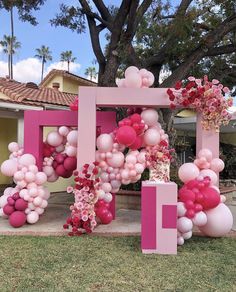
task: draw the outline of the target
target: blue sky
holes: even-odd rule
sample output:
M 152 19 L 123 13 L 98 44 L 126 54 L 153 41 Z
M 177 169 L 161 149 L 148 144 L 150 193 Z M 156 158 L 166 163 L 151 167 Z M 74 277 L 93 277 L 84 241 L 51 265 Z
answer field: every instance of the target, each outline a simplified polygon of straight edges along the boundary
M 15 78 L 21 81 L 27 81 L 24 79 L 31 79 L 33 81 L 38 82 L 39 77 L 38 72 L 39 63 L 37 60 L 33 59 L 35 54 L 35 49 L 41 47 L 41 45 L 46 45 L 51 49 L 53 58 L 52 62 L 47 64 L 46 71 L 52 68 L 52 66 L 57 67 L 62 65 L 57 63 L 60 61 L 60 52 L 67 50 L 72 50 L 73 54 L 77 59 L 75 64 L 70 70 L 79 75 L 84 76 L 84 72 L 86 68 L 92 65 L 92 61 L 95 57 L 93 53 L 88 30 L 82 34 L 78 34 L 62 27 L 55 28 L 50 25 L 49 20 L 54 17 L 55 13 L 59 11 L 59 4 L 63 2 L 67 4 L 72 4 L 78 2 L 75 0 L 64 1 L 60 0 L 47 0 L 45 4 L 40 10 L 32 13 L 37 17 L 39 24 L 35 27 L 26 22 L 22 22 L 18 20 L 17 10 L 14 11 L 15 27 L 15 34 L 17 38 L 21 43 L 22 48 L 19 51 L 14 57 L 15 69 L 14 67 Z M 9 14 L 4 10 L 0 10 L 0 38 L 1 40 L 4 34 L 10 34 L 10 23 Z M 1 51 L 0 54 L 0 76 L 5 76 L 7 68 L 6 66 L 7 58 Z M 30 76 L 29 68 L 25 68 L 26 72 L 21 68 L 32 66 L 32 73 Z M 121 2 L 119 1 L 105 1 L 105 3 L 111 3 L 116 4 Z M 106 41 L 102 38 L 103 45 Z

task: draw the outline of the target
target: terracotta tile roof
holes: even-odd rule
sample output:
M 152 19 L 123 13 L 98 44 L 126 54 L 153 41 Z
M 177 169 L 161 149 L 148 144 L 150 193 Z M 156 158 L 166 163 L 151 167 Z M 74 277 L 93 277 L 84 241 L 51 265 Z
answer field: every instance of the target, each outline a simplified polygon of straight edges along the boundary
M 89 80 L 85 78 L 79 76 L 69 72 L 65 70 L 62 70 L 54 69 L 50 71 L 41 82 L 39 85 L 41 87 L 45 86 L 47 82 L 51 79 L 56 75 L 60 75 L 61 76 L 66 77 L 79 82 L 85 86 L 97 86 L 97 83 Z
M 0 92 L 4 94 L 8 97 L 8 100 L 0 99 L 3 101 L 10 101 L 23 104 L 42 105 L 48 104 L 65 106 L 69 106 L 70 103 L 73 102 L 76 96 L 75 94 L 65 93 L 52 88 L 39 88 L 36 84 L 32 83 L 22 83 L 4 78 L 0 78 Z

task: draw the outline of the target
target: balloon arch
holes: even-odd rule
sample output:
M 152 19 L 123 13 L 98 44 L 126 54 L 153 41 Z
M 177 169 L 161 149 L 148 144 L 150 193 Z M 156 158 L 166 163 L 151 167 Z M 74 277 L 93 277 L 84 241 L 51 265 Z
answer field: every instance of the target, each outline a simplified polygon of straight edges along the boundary
M 225 203 L 225 197 L 221 195 L 218 186 L 219 172 L 223 170 L 224 164 L 219 157 L 219 127 L 223 124 L 227 124 L 231 118 L 227 111 L 232 102 L 231 98 L 226 99 L 224 95 L 230 91 L 216 80 L 208 81 L 206 75 L 202 80 L 190 77 L 184 87 L 181 81 L 177 83 L 174 89 L 156 88 L 149 88 L 154 82 L 153 74 L 145 69 L 139 70 L 135 67 L 129 67 L 125 72 L 125 78 L 117 81 L 118 88 L 79 87 L 79 108 L 77 99 L 71 106 L 71 111 L 59 111 L 25 112 L 24 150 L 15 142 L 10 143 L 8 148 L 11 153 L 9 159 L 2 163 L 1 171 L 4 175 L 12 176 L 16 186 L 5 190 L 0 200 L 0 215 L 9 219 L 9 223 L 14 227 L 19 227 L 27 223 L 32 224 L 37 222 L 47 206 L 50 194 L 44 185 L 46 181 L 53 182 L 60 177 L 67 178 L 74 175 L 75 185 L 67 188 L 68 193 L 73 193 L 76 202 L 70 207 L 71 215 L 64 225 L 64 229 L 70 229 L 69 235 L 79 235 L 92 232 L 97 223 L 108 224 L 115 218 L 115 195 L 123 184 L 127 185 L 138 181 L 145 169 L 149 169 L 149 180 L 142 182 L 141 205 L 141 226 L 142 252 L 153 253 L 176 254 L 178 245 L 182 245 L 186 239 L 191 238 L 194 224 L 207 236 L 219 237 L 229 232 L 233 222 L 232 215 Z M 191 107 L 197 111 L 197 123 L 196 138 L 198 155 L 193 163 L 184 163 L 179 170 L 179 178 L 183 183 L 178 192 L 176 183 L 170 182 L 169 170 L 174 150 L 169 147 L 168 135 L 164 131 L 158 121 L 158 114 L 154 108 L 174 108 Z M 130 114 L 116 125 L 114 112 L 105 112 L 97 111 L 97 107 L 128 107 Z M 56 130 L 50 132 L 43 144 L 42 130 L 44 126 L 57 126 Z

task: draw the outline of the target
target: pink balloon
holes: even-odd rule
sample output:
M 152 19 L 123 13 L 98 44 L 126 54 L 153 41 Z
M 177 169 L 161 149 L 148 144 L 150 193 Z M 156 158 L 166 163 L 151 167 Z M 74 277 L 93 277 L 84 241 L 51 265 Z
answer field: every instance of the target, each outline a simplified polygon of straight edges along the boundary
M 26 221 L 26 214 L 24 212 L 20 211 L 17 211 L 13 212 L 10 216 L 9 221 L 10 225 L 16 228 L 20 227 L 24 225 Z
M 124 163 L 124 154 L 121 152 L 115 152 L 117 153 L 113 153 L 111 157 L 112 158 L 107 158 L 107 162 L 109 166 L 110 165 L 112 167 L 116 168 L 121 167 Z
M 35 165 L 31 165 L 28 167 L 29 171 L 30 171 L 35 174 L 38 172 L 38 167 Z
M 136 163 L 135 166 L 135 170 L 138 174 L 142 174 L 144 170 L 144 166 L 140 163 Z
M 12 160 L 7 160 L 2 163 L 1 166 L 1 171 L 3 175 L 8 176 L 10 177 L 14 175 L 15 172 L 17 172 L 17 161 L 10 159 Z
M 104 182 L 108 182 L 109 180 L 109 174 L 105 172 L 102 172 L 100 176 L 101 180 Z
M 125 87 L 125 79 L 123 78 L 121 79 L 117 79 L 116 81 L 116 85 L 119 87 Z
M 134 142 L 137 136 L 137 135 L 133 127 L 129 126 L 121 126 L 117 131 L 116 135 L 117 141 L 121 144 L 128 146 L 132 145 Z
M 65 169 L 71 171 L 75 170 L 77 165 L 77 161 L 76 157 L 67 157 L 64 161 L 64 163 L 63 164 Z
M 205 149 L 201 149 L 198 154 L 198 157 L 201 158 L 203 157 L 204 159 L 205 157 L 208 162 L 211 162 L 212 158 L 212 153 L 209 149 L 203 148 Z
M 60 145 L 61 143 L 62 145 L 63 140 L 63 136 L 61 136 L 57 131 L 53 131 L 49 133 L 48 134 L 46 140 L 49 145 L 56 147 Z
M 100 152 L 110 152 L 112 149 L 113 143 L 113 139 L 111 135 L 107 134 L 101 134 L 97 139 L 96 143 L 97 147 Z
M 125 77 L 130 76 L 128 75 L 138 74 L 139 73 L 139 69 L 137 67 L 133 66 L 129 66 L 125 71 Z
M 22 171 L 18 171 L 14 173 L 14 179 L 17 181 L 23 180 L 25 176 L 25 175 Z
M 128 74 L 128 76 L 126 76 L 125 81 L 125 86 L 129 88 L 141 88 L 142 84 L 142 79 L 140 75 L 136 73 L 131 73 L 133 74 Z
M 33 182 L 35 179 L 35 174 L 31 172 L 26 172 L 25 175 L 25 181 L 28 183 Z
M 11 152 L 16 152 L 20 149 L 18 143 L 14 142 L 11 142 L 8 146 L 8 150 Z
M 211 170 L 212 170 L 217 173 L 221 172 L 224 168 L 224 166 L 225 166 L 223 161 L 222 160 L 218 158 L 215 158 L 211 161 L 210 166 Z
M 62 136 L 67 136 L 69 132 L 69 128 L 65 126 L 61 126 L 58 130 L 59 134 Z
M 193 163 L 186 163 L 180 166 L 178 173 L 179 177 L 182 182 L 187 182 L 194 179 L 198 177 L 199 173 L 199 170 L 197 166 Z
M 225 204 L 221 203 L 215 208 L 205 212 L 207 217 L 207 223 L 203 226 L 198 228 L 205 234 L 205 235 L 213 237 L 220 237 L 225 235 L 232 229 L 233 223 L 233 217 L 231 212 L 228 207 Z
M 182 218 L 178 218 L 177 223 L 177 230 L 181 232 L 181 233 L 185 233 L 191 231 L 193 227 L 193 224 L 191 220 L 186 217 L 180 217 Z
M 152 86 L 155 80 L 155 76 L 154 78 L 153 72 L 152 74 L 149 70 L 148 73 L 147 72 L 149 82 L 148 86 Z
M 137 161 L 137 159 L 135 155 L 129 154 L 128 154 L 125 159 L 126 163 L 129 163 L 134 165 Z
M 208 177 L 206 176 L 210 177 L 211 180 L 211 184 L 216 185 L 218 181 L 218 179 L 217 175 L 213 170 L 209 169 L 203 169 L 205 170 L 201 170 L 199 174 L 201 175 L 199 176 Z
M 102 189 L 103 189 L 105 193 L 109 193 L 110 192 L 112 188 L 110 183 L 103 183 L 102 185 Z
M 44 184 L 47 180 L 47 175 L 43 172 L 39 172 L 36 174 L 36 178 L 35 180 L 36 184 L 40 185 Z
M 71 130 L 67 136 L 67 140 L 69 144 L 75 147 L 77 147 L 78 137 L 78 131 L 76 130 L 72 130 L 72 132 Z
M 28 207 L 28 202 L 21 198 L 17 200 L 16 199 L 15 208 L 16 210 L 23 211 Z
M 38 193 L 37 188 L 30 188 L 28 193 L 30 193 L 28 194 L 32 197 L 36 197 L 37 195 L 37 191 Z
M 158 114 L 156 110 L 152 109 L 148 109 L 144 110 L 141 114 L 141 116 L 144 122 L 149 126 L 155 126 L 157 124 L 158 120 Z
M 192 220 L 193 224 L 197 226 L 204 226 L 207 222 L 207 214 L 206 216 L 205 212 L 201 211 L 197 213 L 196 213 L 193 219 Z
M 19 159 L 19 164 L 24 165 L 22 166 L 26 166 L 35 165 L 36 164 L 36 160 L 34 156 L 30 154 L 26 154 L 22 155 Z
M 160 141 L 160 135 L 158 131 L 158 130 L 151 128 L 153 129 L 148 129 L 144 134 L 144 142 L 149 146 L 153 146 L 157 145 Z
M 53 174 L 54 170 L 52 166 L 45 166 L 43 167 L 43 171 L 47 176 L 51 176 Z
M 139 70 L 139 73 L 142 78 L 147 78 L 148 76 L 148 70 L 147 70 L 143 68 Z
M 71 157 L 76 156 L 77 152 L 77 148 L 73 146 L 67 146 L 65 151 L 67 155 Z
M 36 223 L 39 219 L 39 214 L 35 211 L 31 211 L 27 216 L 27 222 L 31 224 L 32 224 Z
M 40 206 L 42 204 L 43 200 L 41 197 L 37 197 L 33 200 L 33 204 L 36 206 Z

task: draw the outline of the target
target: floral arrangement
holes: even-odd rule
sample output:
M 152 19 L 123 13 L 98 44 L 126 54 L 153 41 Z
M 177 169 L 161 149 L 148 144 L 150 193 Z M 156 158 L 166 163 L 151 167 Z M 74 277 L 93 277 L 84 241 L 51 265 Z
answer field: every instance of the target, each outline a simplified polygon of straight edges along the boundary
M 229 94 L 229 88 L 222 85 L 218 80 L 214 79 L 211 81 L 208 80 L 208 76 L 204 76 L 203 80 L 201 79 L 197 79 L 194 77 L 189 77 L 186 85 L 184 87 L 182 81 L 177 82 L 174 90 L 170 89 L 167 90 L 167 93 L 171 102 L 170 106 L 173 110 L 177 106 L 182 106 L 196 109 L 197 112 L 201 113 L 203 118 L 202 123 L 203 129 L 208 130 L 214 130 L 218 133 L 221 125 L 227 125 L 231 118 L 231 114 L 227 111 L 228 107 L 232 106 L 233 102 L 232 97 L 225 98 L 224 94 Z
M 97 224 L 95 219 L 96 215 L 95 210 L 95 205 L 98 200 L 97 192 L 100 187 L 100 179 L 98 176 L 99 170 L 97 161 L 92 164 L 85 164 L 80 172 L 76 171 L 74 173 L 75 178 L 74 179 L 75 183 L 74 187 L 70 186 L 66 189 L 68 193 L 73 193 L 75 198 L 74 204 L 70 206 L 71 216 L 67 220 L 63 227 L 67 229 L 71 226 L 72 230 L 68 234 L 72 236 L 76 235 L 80 235 L 84 233 L 91 233 L 94 228 Z
M 169 146 L 168 142 L 164 140 L 162 140 L 159 144 L 152 147 L 147 147 L 146 152 L 146 160 L 147 166 L 150 170 L 150 180 L 167 182 L 171 179 L 169 177 L 170 167 L 170 163 L 172 159 L 172 156 L 175 151 L 174 149 L 170 149 Z

